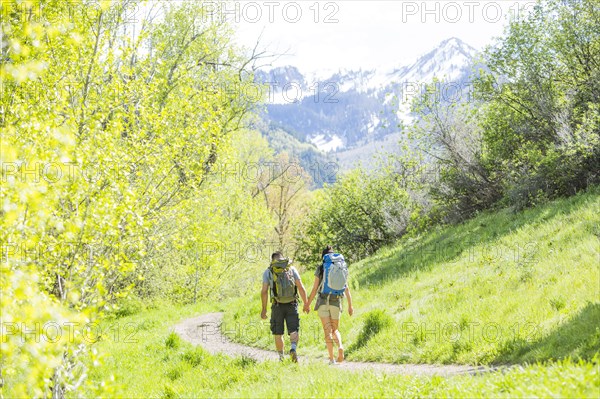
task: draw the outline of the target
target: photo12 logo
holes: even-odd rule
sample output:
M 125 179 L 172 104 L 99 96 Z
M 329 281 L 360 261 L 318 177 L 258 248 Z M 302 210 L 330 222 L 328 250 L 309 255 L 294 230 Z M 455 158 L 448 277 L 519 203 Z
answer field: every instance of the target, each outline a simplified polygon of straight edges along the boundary
M 315 183 L 331 183 L 337 180 L 337 176 L 340 170 L 340 165 L 336 162 L 330 161 L 325 163 L 315 162 L 305 168 L 299 162 L 280 162 L 269 161 L 265 162 L 244 162 L 224 163 L 217 166 L 212 172 L 215 177 L 216 175 L 222 184 L 228 181 L 244 182 L 251 183 L 259 183 L 262 181 L 271 181 L 279 180 L 283 182 L 293 184 L 298 183 L 308 177 Z
M 302 102 L 305 98 L 314 103 L 336 104 L 340 101 L 336 97 L 340 90 L 337 82 L 330 81 L 328 82 L 316 82 L 309 86 L 304 87 L 300 82 L 294 82 L 280 83 L 275 81 L 265 83 L 268 90 L 268 94 L 267 103 L 272 104 L 296 104 Z
M 340 8 L 339 3 L 330 1 L 323 2 L 317 1 L 313 2 L 305 1 L 298 2 L 294 1 L 266 1 L 262 2 L 250 1 L 236 1 L 232 2 L 218 1 L 207 1 L 202 4 L 203 13 L 202 17 L 204 21 L 216 22 L 255 23 L 298 23 L 302 21 L 310 21 L 317 24 L 322 23 L 331 24 L 339 22 L 338 15 Z
M 402 23 L 414 22 L 427 23 L 459 23 L 463 22 L 474 23 L 478 22 L 495 23 L 502 23 L 507 16 L 513 19 L 526 15 L 534 8 L 536 3 L 533 1 L 517 1 L 513 2 L 501 1 L 402 1 L 401 4 Z
M 45 343 L 55 344 L 62 341 L 73 343 L 79 341 L 91 344 L 101 341 L 107 341 L 129 343 L 134 343 L 139 342 L 135 336 L 138 331 L 138 326 L 134 323 L 130 322 L 124 323 L 114 323 L 110 325 L 100 325 L 99 323 L 91 322 L 84 323 L 65 321 L 49 321 L 44 323 L 38 322 L 4 322 L 0 323 L 0 343 L 4 344 L 12 340 L 24 344 L 28 342 Z

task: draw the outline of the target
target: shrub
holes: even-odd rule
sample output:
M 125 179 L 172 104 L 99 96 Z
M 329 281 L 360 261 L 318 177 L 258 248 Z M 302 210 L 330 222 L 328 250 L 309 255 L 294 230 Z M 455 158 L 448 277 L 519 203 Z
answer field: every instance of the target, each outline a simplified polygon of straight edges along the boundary
M 357 350 L 366 345 L 370 339 L 379 333 L 379 332 L 393 324 L 393 319 L 388 314 L 381 310 L 375 310 L 368 313 L 365 318 L 365 322 L 361 331 L 355 343 L 349 348 L 349 352 Z
M 142 301 L 136 297 L 130 295 L 128 298 L 118 303 L 117 308 L 114 313 L 117 318 L 125 317 L 136 314 L 144 310 L 144 305 Z
M 166 347 L 172 349 L 176 349 L 180 347 L 181 343 L 181 338 L 175 332 L 171 332 L 166 339 L 165 343 Z
M 195 348 L 188 350 L 182 355 L 182 359 L 193 367 L 195 367 L 201 364 L 205 357 L 205 352 L 202 348 L 198 347 L 195 347 Z

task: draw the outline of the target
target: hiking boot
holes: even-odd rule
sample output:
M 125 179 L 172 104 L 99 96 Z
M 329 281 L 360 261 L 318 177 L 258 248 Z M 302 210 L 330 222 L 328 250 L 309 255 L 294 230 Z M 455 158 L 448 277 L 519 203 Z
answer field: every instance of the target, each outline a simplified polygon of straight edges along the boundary
M 298 361 L 296 350 L 292 349 L 291 351 L 290 349 L 290 354 L 291 360 L 293 363 L 297 363 Z

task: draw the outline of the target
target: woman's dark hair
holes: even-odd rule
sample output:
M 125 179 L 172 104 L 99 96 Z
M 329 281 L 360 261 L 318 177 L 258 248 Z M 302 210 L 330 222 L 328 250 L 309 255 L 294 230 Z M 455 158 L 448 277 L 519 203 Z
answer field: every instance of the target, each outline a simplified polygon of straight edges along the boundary
M 333 251 L 332 246 L 328 245 L 322 252 L 322 257 L 329 253 L 333 253 Z

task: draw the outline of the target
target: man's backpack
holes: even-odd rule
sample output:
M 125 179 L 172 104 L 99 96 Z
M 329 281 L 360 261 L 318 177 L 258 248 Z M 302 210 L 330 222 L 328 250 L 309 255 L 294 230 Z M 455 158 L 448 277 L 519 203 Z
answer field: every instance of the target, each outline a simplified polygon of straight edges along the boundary
M 342 254 L 327 253 L 323 258 L 323 277 L 321 293 L 326 294 L 339 295 L 343 294 L 347 285 L 349 271 Z
M 271 299 L 278 303 L 290 303 L 297 300 L 297 288 L 295 282 L 294 274 L 291 268 L 291 261 L 288 259 L 282 259 L 271 262 L 270 269 L 272 277 L 271 280 Z

